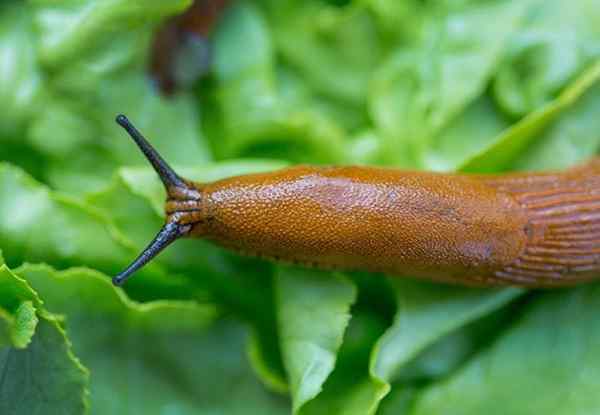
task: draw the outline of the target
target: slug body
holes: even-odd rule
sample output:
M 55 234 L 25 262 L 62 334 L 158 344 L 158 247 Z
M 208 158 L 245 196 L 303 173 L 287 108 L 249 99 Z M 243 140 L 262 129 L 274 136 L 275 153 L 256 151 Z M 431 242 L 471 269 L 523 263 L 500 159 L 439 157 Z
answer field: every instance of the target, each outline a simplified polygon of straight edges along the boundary
M 197 217 L 204 222 L 193 227 L 189 235 L 208 238 L 224 246 L 256 255 L 324 268 L 358 269 L 448 280 L 474 279 L 488 276 L 490 272 L 507 265 L 517 257 L 524 246 L 526 217 L 514 201 L 479 181 L 462 176 L 450 176 L 362 167 L 325 168 L 300 166 L 271 173 L 236 177 L 199 187 L 203 199 L 197 204 L 202 213 Z
M 322 167 L 298 166 L 269 173 L 238 176 L 206 184 L 189 182 L 176 175 L 123 116 L 117 120 L 130 132 L 159 173 L 167 189 L 167 223 L 147 249 L 129 268 L 112 281 L 119 284 L 171 242 L 181 236 L 205 238 L 239 252 L 303 265 L 329 269 L 359 269 L 471 285 L 517 285 L 535 287 L 566 285 L 594 278 L 600 271 L 600 161 L 595 161 L 560 173 L 515 174 L 496 176 L 455 175 L 366 167 Z

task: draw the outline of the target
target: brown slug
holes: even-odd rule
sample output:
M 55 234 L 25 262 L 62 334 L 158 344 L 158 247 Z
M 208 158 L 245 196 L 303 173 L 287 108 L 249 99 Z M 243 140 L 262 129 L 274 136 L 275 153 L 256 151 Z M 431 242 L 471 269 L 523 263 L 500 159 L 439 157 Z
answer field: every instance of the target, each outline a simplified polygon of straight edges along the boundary
M 116 120 L 132 137 L 159 175 L 167 191 L 166 223 L 151 243 L 129 267 L 112 280 L 118 286 L 171 243 L 181 237 L 205 238 L 232 250 L 277 260 L 326 269 L 364 270 L 469 285 L 489 286 L 506 285 L 541 287 L 568 285 L 593 279 L 600 274 L 600 158 L 562 172 L 518 173 L 502 175 L 470 175 L 404 171 L 387 168 L 349 166 L 345 167 L 298 166 L 268 173 L 243 175 L 209 183 L 193 183 L 178 176 L 128 120 L 120 114 Z

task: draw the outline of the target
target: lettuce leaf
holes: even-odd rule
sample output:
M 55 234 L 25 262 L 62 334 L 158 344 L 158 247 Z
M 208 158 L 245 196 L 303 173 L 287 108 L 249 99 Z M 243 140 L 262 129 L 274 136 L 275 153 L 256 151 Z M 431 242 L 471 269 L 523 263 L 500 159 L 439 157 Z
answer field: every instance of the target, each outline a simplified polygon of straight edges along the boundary
M 555 122 L 556 118 L 576 104 L 580 106 L 571 113 L 578 114 L 582 106 L 594 105 L 595 99 L 587 99 L 580 104 L 581 98 L 600 80 L 600 60 L 586 70 L 553 101 L 541 108 L 529 114 L 496 137 L 488 146 L 479 153 L 467 160 L 460 166 L 461 170 L 469 172 L 491 172 L 506 169 L 518 157 L 523 155 L 525 150 L 535 142 L 544 143 L 549 139 L 540 134 Z M 586 132 L 580 131 L 575 135 L 579 137 Z M 560 141 L 565 139 L 564 135 L 560 134 Z
M 501 59 L 510 36 L 518 29 L 520 22 L 530 3 L 530 1 L 518 2 L 491 2 L 463 7 L 433 8 L 422 26 L 422 33 L 410 45 L 403 45 L 385 61 L 373 78 L 369 106 L 374 121 L 386 143 L 388 162 L 393 163 L 409 163 L 417 167 L 423 165 L 423 155 L 437 133 L 483 92 L 497 64 Z M 491 15 L 496 17 L 490 20 Z
M 189 0 L 170 2 L 92 1 L 86 0 L 57 3 L 52 1 L 36 0 L 3 6 L 0 18 L 6 19 L 0 45 L 6 68 L 3 72 L 0 102 L 8 109 L 6 123 L 11 129 L 0 126 L 0 140 L 7 136 L 19 144 L 2 153 L 2 159 L 24 165 L 22 154 L 25 150 L 40 158 L 45 165 L 35 176 L 63 191 L 83 193 L 99 189 L 108 183 L 114 169 L 122 164 L 143 163 L 137 150 L 114 123 L 115 114 L 125 111 L 172 161 L 187 164 L 209 160 L 211 156 L 201 131 L 192 95 L 178 97 L 171 103 L 158 96 L 142 72 L 153 30 L 166 18 L 185 9 L 190 4 Z M 178 141 L 168 139 L 174 134 L 178 135 Z
M 493 84 L 493 90 L 500 106 L 509 113 L 518 116 L 522 116 L 539 108 L 552 101 L 565 84 L 572 80 L 588 65 L 600 55 L 595 45 L 600 39 L 600 32 L 597 27 L 599 21 L 597 13 L 593 9 L 595 3 L 588 1 L 579 1 L 568 3 L 557 0 L 551 0 L 537 3 L 528 15 L 522 29 L 513 36 L 507 51 L 507 55 L 498 69 Z
M 395 281 L 395 291 L 398 296 L 397 300 L 398 308 L 394 323 L 379 340 L 376 351 L 371 362 L 371 371 L 378 377 L 389 382 L 396 380 L 400 377 L 400 373 L 408 363 L 439 339 L 461 327 L 505 305 L 522 294 L 520 289 L 479 289 L 465 290 L 461 288 L 415 283 L 411 281 Z
M 427 388 L 419 398 L 412 414 L 479 414 L 483 411 L 490 414 L 530 414 L 534 413 L 557 414 L 582 414 L 595 412 L 600 404 L 593 391 L 598 389 L 598 379 L 596 375 L 600 361 L 592 349 L 597 342 L 598 325 L 595 318 L 594 310 L 600 298 L 599 286 L 595 284 L 562 292 L 541 294 L 530 303 L 525 311 L 503 337 L 473 358 L 467 365 L 445 381 Z M 493 401 L 502 405 L 489 405 Z
M 38 295 L 26 281 L 2 264 L 0 270 L 0 412 L 8 414 L 31 414 L 56 413 L 85 414 L 88 408 L 88 392 L 87 387 L 89 374 L 72 352 L 70 343 L 62 326 L 60 317 L 50 313 L 44 307 Z
M 215 151 L 220 157 L 266 157 L 286 159 L 298 162 L 340 162 L 346 152 L 342 142 L 346 138 L 345 131 L 336 124 L 327 113 L 313 109 L 315 105 L 323 106 L 313 93 L 288 70 L 281 71 L 275 66 L 274 39 L 270 36 L 265 17 L 258 7 L 248 2 L 239 2 L 227 12 L 215 35 L 215 77 L 220 82 L 215 91 L 207 92 L 206 106 L 214 107 L 210 115 L 215 115 L 208 131 Z
M 320 393 L 323 384 L 334 368 L 337 353 L 341 345 L 344 333 L 350 318 L 349 310 L 356 297 L 356 288 L 348 281 L 339 276 L 330 275 L 330 273 L 308 272 L 304 270 L 280 267 L 277 274 L 276 287 L 277 304 L 279 313 L 279 330 L 283 356 L 289 379 L 294 413 L 299 413 L 301 408 L 310 400 Z
M 253 377 L 243 353 L 245 333 L 238 323 L 226 320 L 215 322 L 215 307 L 190 302 L 172 301 L 158 301 L 142 304 L 127 299 L 122 290 L 114 288 L 106 277 L 92 270 L 76 269 L 58 272 L 44 265 L 25 265 L 18 270 L 44 298 L 49 310 L 63 314 L 75 349 L 94 375 L 90 382 L 92 413 L 141 413 L 158 414 L 168 410 L 184 413 L 215 412 L 228 413 L 257 413 L 280 414 L 285 407 L 285 400 L 268 395 Z

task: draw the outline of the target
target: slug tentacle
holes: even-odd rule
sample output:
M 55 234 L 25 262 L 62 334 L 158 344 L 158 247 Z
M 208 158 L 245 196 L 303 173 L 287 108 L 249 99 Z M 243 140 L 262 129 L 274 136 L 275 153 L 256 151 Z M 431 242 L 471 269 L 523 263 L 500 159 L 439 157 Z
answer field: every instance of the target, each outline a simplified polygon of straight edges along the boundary
M 122 272 L 112 279 L 114 285 L 121 285 L 136 271 L 142 267 L 178 238 L 188 235 L 197 221 L 198 209 L 202 195 L 198 186 L 188 182 L 180 177 L 167 163 L 144 137 L 123 114 L 116 116 L 116 122 L 125 129 L 135 142 L 151 164 L 163 183 L 168 196 L 167 222 L 150 243 L 134 261 Z
M 121 114 L 116 117 L 116 122 L 125 129 L 138 146 L 159 176 L 169 194 L 172 188 L 180 188 L 184 189 L 189 187 L 185 181 L 173 170 L 159 154 L 145 138 L 128 119 L 125 115 Z
M 131 275 L 142 267 L 178 238 L 188 233 L 192 225 L 181 225 L 175 222 L 169 222 L 164 226 L 150 243 L 134 261 L 127 268 L 112 279 L 113 284 L 118 286 L 123 284 Z

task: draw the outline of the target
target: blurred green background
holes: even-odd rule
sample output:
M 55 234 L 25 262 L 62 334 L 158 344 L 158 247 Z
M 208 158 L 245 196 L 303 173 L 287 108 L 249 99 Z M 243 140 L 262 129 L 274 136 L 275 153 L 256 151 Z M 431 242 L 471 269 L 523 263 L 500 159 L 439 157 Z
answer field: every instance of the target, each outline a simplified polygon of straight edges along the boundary
M 593 156 L 600 145 L 600 0 L 279 0 L 231 1 L 211 35 L 212 66 L 209 74 L 192 87 L 169 98 L 161 97 L 149 79 L 147 67 L 153 33 L 168 19 L 189 7 L 190 0 L 2 0 L 0 14 L 0 414 L 288 414 L 541 414 L 600 414 L 600 284 L 544 292 L 513 289 L 468 289 L 362 273 L 333 273 L 287 267 L 238 256 L 200 240 L 179 241 L 121 289 L 112 288 L 109 277 L 126 266 L 161 226 L 164 191 L 138 151 L 113 121 L 117 112 L 127 114 L 183 176 L 201 181 L 276 168 L 295 163 L 383 165 L 439 171 L 495 172 L 509 170 L 563 168 Z

